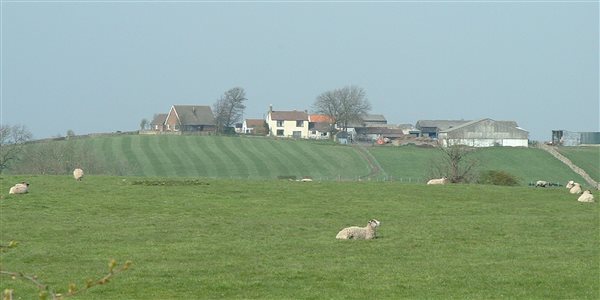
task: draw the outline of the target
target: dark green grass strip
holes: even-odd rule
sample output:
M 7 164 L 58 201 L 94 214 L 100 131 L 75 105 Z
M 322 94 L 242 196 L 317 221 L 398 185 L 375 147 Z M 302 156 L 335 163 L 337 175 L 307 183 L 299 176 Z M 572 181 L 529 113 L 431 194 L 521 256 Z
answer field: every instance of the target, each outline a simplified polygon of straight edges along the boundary
M 292 167 L 291 171 L 297 173 L 288 175 L 295 175 L 301 177 L 310 174 L 310 169 L 308 169 L 301 159 L 298 158 L 293 152 L 289 151 L 290 146 L 288 144 L 281 141 L 277 142 L 278 141 L 270 141 L 270 145 L 276 152 L 287 160 L 288 164 Z
M 226 165 L 222 158 L 215 153 L 211 147 L 211 143 L 212 137 L 201 136 L 194 140 L 197 142 L 195 143 L 197 151 L 199 151 L 204 154 L 204 160 L 207 166 L 213 166 L 214 172 L 209 175 L 212 177 L 225 177 L 229 176 L 229 172 L 226 168 Z
M 319 157 L 320 161 L 322 161 L 321 168 L 326 168 L 326 172 L 322 175 L 328 176 L 334 174 L 339 171 L 340 167 L 341 167 L 339 163 L 338 159 L 328 154 L 328 152 L 324 151 L 325 147 L 334 147 L 327 145 L 315 145 L 311 148 L 315 153 L 315 155 Z
M 134 137 L 128 135 L 121 138 L 121 149 L 123 156 L 125 160 L 132 168 L 132 173 L 135 175 L 142 175 L 140 170 L 142 170 L 140 161 L 137 156 L 132 149 L 132 138 L 139 139 L 139 135 Z
M 102 138 L 104 139 L 100 139 L 101 143 L 101 150 L 104 161 L 106 165 L 110 165 L 114 164 L 117 159 L 116 160 L 116 155 L 113 150 L 113 144 L 115 140 L 107 138 Z
M 311 151 L 305 151 L 305 147 L 308 145 L 312 145 L 311 143 L 307 143 L 304 141 L 289 141 L 288 145 L 290 146 L 289 149 L 290 153 L 295 157 L 300 158 L 301 164 L 306 170 L 304 176 L 310 176 L 314 177 L 326 175 L 326 171 L 325 173 L 322 167 L 328 163 Z
M 146 176 L 155 175 L 155 171 L 153 169 L 152 163 L 145 150 L 142 145 L 142 141 L 149 138 L 146 136 L 137 136 L 132 139 L 132 150 L 135 154 L 140 165 L 137 171 L 141 176 Z
M 178 176 L 187 176 L 188 174 L 185 167 L 183 162 L 178 155 L 178 154 L 171 146 L 171 144 L 174 140 L 174 138 L 181 138 L 181 136 L 171 136 L 161 135 L 163 136 L 158 136 L 158 140 L 159 150 L 162 151 L 167 158 L 169 162 L 167 165 L 169 167 L 166 171 L 170 174 Z
M 265 162 L 268 157 L 258 157 L 262 153 L 256 148 L 256 144 L 263 141 L 259 141 L 251 142 L 246 138 L 239 138 L 235 140 L 235 147 L 238 149 L 244 149 L 244 152 L 250 161 L 252 162 L 257 175 L 264 178 L 273 177 L 273 171 L 269 168 Z
M 226 156 L 227 160 L 233 163 L 231 171 L 233 177 L 248 177 L 249 173 L 248 168 L 245 163 L 236 153 L 242 150 L 236 148 L 234 152 L 229 145 L 226 145 L 225 140 L 231 141 L 231 137 L 224 137 L 220 138 L 213 138 L 218 150 L 219 148 L 225 156 Z
M 177 144 L 180 148 L 182 152 L 185 156 L 185 160 L 192 165 L 193 171 L 190 175 L 197 176 L 207 176 L 208 174 L 205 165 L 197 153 L 197 152 L 192 149 L 190 145 L 190 139 L 196 138 L 192 136 L 185 136 L 177 140 Z
M 286 176 L 293 175 L 290 170 L 287 166 L 287 164 L 283 163 L 283 160 L 278 157 L 275 152 L 272 146 L 270 140 L 260 140 L 259 142 L 255 142 L 256 149 L 265 157 L 265 161 L 271 166 L 272 173 L 271 177 L 276 178 L 279 176 Z
M 166 176 L 164 167 L 158 156 L 157 151 L 155 151 L 156 143 L 154 142 L 158 140 L 153 136 L 148 136 L 141 139 L 141 147 L 142 151 L 148 158 L 150 162 L 150 166 L 152 170 L 152 173 L 146 175 L 152 175 L 156 176 L 160 175 L 164 176 L 165 174 Z

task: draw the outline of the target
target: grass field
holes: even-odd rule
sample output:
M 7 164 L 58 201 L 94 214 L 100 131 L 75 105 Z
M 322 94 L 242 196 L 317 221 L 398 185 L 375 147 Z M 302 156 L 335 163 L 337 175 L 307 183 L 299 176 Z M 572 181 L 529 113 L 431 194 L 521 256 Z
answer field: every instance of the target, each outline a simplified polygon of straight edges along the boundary
M 31 192 L 25 195 L 6 195 L 9 186 L 21 177 L 3 176 L 0 180 L 2 195 L 0 202 L 0 242 L 19 241 L 19 246 L 1 255 L 2 269 L 38 275 L 41 281 L 63 292 L 71 281 L 81 286 L 85 279 L 104 274 L 109 259 L 134 261 L 133 267 L 107 284 L 89 290 L 76 299 L 550 299 L 597 299 L 600 292 L 600 217 L 598 204 L 581 204 L 564 189 L 544 189 L 474 185 L 431 186 L 390 182 L 317 182 L 307 183 L 271 180 L 230 180 L 87 176 L 83 182 L 76 182 L 69 176 L 30 176 Z M 366 224 L 371 217 L 381 220 L 379 238 L 371 241 L 337 241 L 334 237 L 343 226 Z M 2 277 L 0 289 L 13 288 L 21 299 L 35 299 L 37 294 L 32 285 Z
M 600 147 L 596 146 L 587 146 L 583 147 L 560 147 L 559 150 L 560 153 L 570 159 L 573 163 L 582 168 L 592 177 L 595 181 L 600 182 Z
M 520 148 L 493 147 L 477 149 L 466 157 L 477 161 L 477 171 L 496 170 L 505 171 L 517 177 L 521 185 L 527 185 L 538 180 L 544 180 L 564 185 L 569 180 L 574 180 L 585 184 L 585 180 L 571 170 L 561 162 L 543 150 L 531 148 Z M 370 150 L 384 168 L 387 173 L 394 178 L 413 181 L 424 182 L 428 175 L 432 163 L 440 159 L 440 151 L 434 148 L 422 148 L 411 146 L 403 147 L 375 147 Z
M 122 135 L 118 136 L 102 136 L 27 145 L 30 156 L 18 165 L 28 165 L 29 169 L 13 174 L 69 174 L 76 164 L 84 168 L 87 174 L 99 175 L 189 177 L 238 179 L 275 179 L 281 176 L 310 177 L 319 180 L 355 180 L 369 178 L 373 180 L 397 180 L 402 182 L 423 183 L 430 177 L 430 166 L 441 154 L 436 149 L 411 146 L 397 147 L 365 147 L 368 155 L 354 147 L 326 142 L 262 138 L 215 136 L 173 136 L 169 135 L 155 136 Z M 471 157 L 479 162 L 478 169 L 482 171 L 493 170 L 502 170 L 516 176 L 522 185 L 539 180 L 544 180 L 563 184 L 569 180 L 585 182 L 582 178 L 549 154 L 538 149 L 494 147 L 474 150 Z M 594 163 L 594 153 L 584 150 L 582 155 L 571 155 L 582 168 L 597 174 L 600 167 Z M 72 163 L 55 172 L 49 171 L 57 167 L 51 164 L 58 161 L 68 161 Z M 381 169 L 376 173 L 366 159 L 371 156 L 375 159 L 374 164 Z

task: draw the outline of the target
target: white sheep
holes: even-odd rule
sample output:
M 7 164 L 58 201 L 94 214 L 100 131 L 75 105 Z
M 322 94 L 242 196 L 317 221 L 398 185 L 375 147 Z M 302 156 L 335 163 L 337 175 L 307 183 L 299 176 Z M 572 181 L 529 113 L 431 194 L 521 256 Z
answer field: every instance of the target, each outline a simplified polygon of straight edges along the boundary
M 10 194 L 23 194 L 28 192 L 28 189 L 29 183 L 23 182 L 21 183 L 15 184 L 14 186 L 10 188 L 9 193 Z
M 432 179 L 427 182 L 427 185 L 431 185 L 442 184 L 442 185 L 447 183 L 447 178 L 445 177 L 443 177 L 439 179 Z
M 84 175 L 84 173 L 82 169 L 81 168 L 77 168 L 73 171 L 73 175 L 76 181 L 81 181 Z
M 547 187 L 549 183 L 546 181 L 544 181 L 540 180 L 536 182 L 535 187 Z
M 377 219 L 373 219 L 368 222 L 367 227 L 360 227 L 356 226 L 348 227 L 343 229 L 336 235 L 336 239 L 372 239 L 376 237 L 376 228 L 380 226 L 381 223 Z
M 582 193 L 582 191 L 581 187 L 579 183 L 574 183 L 572 188 L 568 191 L 572 194 L 578 194 Z
M 568 181 L 568 182 L 565 187 L 568 189 L 570 189 L 574 186 L 574 182 L 575 181 L 572 180 Z
M 594 198 L 593 195 L 590 190 L 587 190 L 583 192 L 583 193 L 578 199 L 579 202 L 584 202 L 588 203 L 590 202 L 594 202 Z

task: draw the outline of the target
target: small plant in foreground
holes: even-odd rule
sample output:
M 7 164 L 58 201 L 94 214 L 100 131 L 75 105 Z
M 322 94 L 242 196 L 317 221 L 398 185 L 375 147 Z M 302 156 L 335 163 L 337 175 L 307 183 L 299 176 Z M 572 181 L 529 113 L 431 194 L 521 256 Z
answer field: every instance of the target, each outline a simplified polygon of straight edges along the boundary
M 58 293 L 47 285 L 42 283 L 36 275 L 27 275 L 21 272 L 7 271 L 0 268 L 0 276 L 10 276 L 13 280 L 20 279 L 29 282 L 37 287 L 39 291 L 39 300 L 45 300 L 49 299 L 54 300 L 60 300 L 69 297 L 71 297 L 86 291 L 94 286 L 101 285 L 108 283 L 110 279 L 119 273 L 129 269 L 132 264 L 132 261 L 126 261 L 124 264 L 117 268 L 117 260 L 111 259 L 108 265 L 109 269 L 107 274 L 97 279 L 87 279 L 83 288 L 79 289 L 75 283 L 70 283 L 68 287 L 68 292 L 65 294 Z M 2 300 L 14 300 L 14 289 L 4 289 L 2 296 Z M 0 245 L 0 253 L 4 252 L 8 249 L 15 248 L 18 243 L 12 240 L 8 245 Z

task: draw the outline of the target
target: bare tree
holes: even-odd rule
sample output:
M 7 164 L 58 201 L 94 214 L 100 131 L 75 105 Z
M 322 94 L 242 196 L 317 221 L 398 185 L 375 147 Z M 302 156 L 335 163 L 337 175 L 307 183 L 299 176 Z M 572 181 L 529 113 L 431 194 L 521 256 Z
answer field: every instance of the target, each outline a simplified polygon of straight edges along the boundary
M 213 106 L 213 112 L 215 116 L 216 126 L 218 133 L 224 133 L 229 128 L 237 122 L 241 121 L 245 107 L 243 103 L 246 99 L 244 89 L 240 87 L 235 87 L 224 93 L 224 94 Z
M 145 130 L 147 127 L 149 122 L 148 121 L 146 118 L 143 118 L 140 123 L 140 128 L 141 130 Z
M 476 168 L 479 163 L 468 155 L 473 151 L 473 148 L 463 145 L 446 143 L 447 146 L 443 146 L 443 142 L 438 142 L 438 148 L 442 154 L 440 161 L 433 162 L 430 169 L 430 176 L 437 178 L 445 176 L 451 183 L 468 183 L 474 181 L 476 176 Z
M 363 115 L 367 114 L 370 110 L 371 106 L 366 96 L 366 92 L 362 88 L 352 85 L 337 89 L 327 91 L 318 96 L 312 108 L 318 113 L 321 113 L 327 115 L 333 120 L 335 125 L 345 131 L 347 131 L 348 125 L 354 122 L 360 122 Z
M 18 160 L 20 155 L 23 150 L 23 145 L 27 142 L 32 139 L 32 134 L 27 129 L 24 125 L 0 125 L 0 173 L 7 168 L 14 161 Z

